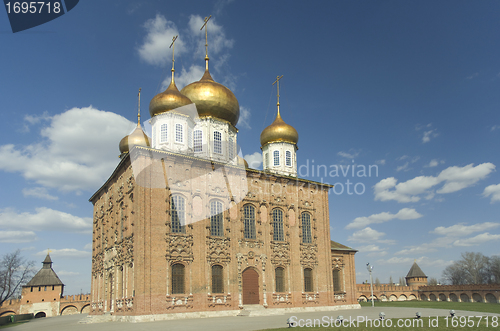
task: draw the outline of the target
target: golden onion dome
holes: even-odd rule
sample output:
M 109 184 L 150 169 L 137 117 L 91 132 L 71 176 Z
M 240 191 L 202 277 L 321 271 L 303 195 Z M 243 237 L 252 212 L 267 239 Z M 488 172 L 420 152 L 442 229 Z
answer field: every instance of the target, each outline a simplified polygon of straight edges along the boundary
M 148 136 L 146 135 L 140 126 L 140 124 L 138 124 L 135 130 L 130 134 L 126 136 L 121 140 L 119 145 L 119 149 L 122 154 L 124 153 L 128 153 L 134 146 L 139 146 L 150 147 L 150 144 Z
M 210 116 L 224 120 L 236 127 L 240 113 L 238 101 L 232 92 L 226 87 L 214 81 L 208 70 L 208 60 L 205 72 L 201 79 L 186 86 L 180 92 L 196 104 L 199 117 L 205 117 Z
M 295 128 L 290 125 L 286 124 L 283 120 L 280 115 L 279 108 L 276 118 L 273 123 L 264 129 L 261 134 L 260 137 L 261 146 L 264 147 L 266 144 L 274 142 L 287 142 L 295 144 L 299 143 L 298 142 L 298 134 Z
M 238 166 L 243 167 L 244 165 L 245 169 L 249 168 L 248 162 L 242 157 L 238 155 L 237 158 Z
M 187 97 L 179 92 L 178 88 L 177 88 L 172 75 L 172 79 L 170 84 L 166 90 L 154 96 L 149 105 L 149 111 L 151 117 L 161 114 L 179 107 L 181 107 L 192 103 L 192 101 Z

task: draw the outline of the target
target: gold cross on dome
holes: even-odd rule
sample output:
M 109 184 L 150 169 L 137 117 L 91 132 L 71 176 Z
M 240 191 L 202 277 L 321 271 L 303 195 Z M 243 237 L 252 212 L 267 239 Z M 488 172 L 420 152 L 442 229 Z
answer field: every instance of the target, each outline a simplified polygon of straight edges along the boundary
M 280 104 L 279 101 L 279 96 L 280 98 L 279 91 L 279 82 L 282 77 L 283 79 L 283 75 L 279 76 L 278 75 L 276 81 L 271 85 L 277 84 L 277 104 L 278 108 Z
M 205 29 L 205 33 L 206 41 L 205 45 L 206 49 L 206 57 L 208 57 L 208 41 L 207 28 L 207 24 L 211 17 L 211 14 L 209 17 L 205 17 L 204 22 L 204 23 L 200 29 L 201 31 L 204 27 Z

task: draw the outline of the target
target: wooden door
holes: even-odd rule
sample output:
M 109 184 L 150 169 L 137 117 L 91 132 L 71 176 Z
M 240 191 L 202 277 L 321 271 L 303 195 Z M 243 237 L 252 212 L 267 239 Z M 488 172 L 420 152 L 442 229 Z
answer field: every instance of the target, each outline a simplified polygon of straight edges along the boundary
M 249 268 L 242 272 L 243 304 L 260 304 L 259 295 L 259 274 L 253 269 Z

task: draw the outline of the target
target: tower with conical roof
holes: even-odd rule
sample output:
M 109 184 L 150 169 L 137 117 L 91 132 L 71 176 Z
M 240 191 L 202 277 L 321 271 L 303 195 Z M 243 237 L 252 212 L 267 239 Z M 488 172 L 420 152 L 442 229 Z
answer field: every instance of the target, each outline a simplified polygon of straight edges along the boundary
M 43 311 L 47 317 L 59 315 L 60 299 L 63 295 L 64 285 L 52 268 L 52 261 L 48 252 L 47 255 L 42 263 L 42 267 L 28 283 L 22 287 L 22 291 L 21 314 L 33 312 Z
M 408 286 L 424 286 L 428 284 L 427 279 L 427 277 L 421 269 L 417 264 L 415 260 L 407 275 L 405 278 Z
M 298 134 L 296 129 L 284 122 L 280 114 L 279 89 L 279 80 L 284 76 L 278 76 L 276 81 L 272 84 L 277 84 L 277 115 L 273 123 L 264 129 L 260 136 L 261 147 L 263 155 L 263 170 L 283 175 L 293 176 L 297 177 L 297 164 L 296 155 L 298 139 Z

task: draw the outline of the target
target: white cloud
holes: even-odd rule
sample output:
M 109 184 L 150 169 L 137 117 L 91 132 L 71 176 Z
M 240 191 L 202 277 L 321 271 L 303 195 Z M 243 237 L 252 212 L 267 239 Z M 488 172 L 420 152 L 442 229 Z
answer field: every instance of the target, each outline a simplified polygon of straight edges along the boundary
M 84 108 L 73 108 L 51 118 L 50 125 L 45 127 L 41 130 L 42 141 L 23 146 L 17 146 L 10 144 L 0 146 L 0 169 L 9 172 L 19 172 L 28 180 L 34 181 L 40 185 L 65 191 L 94 190 L 98 188 L 110 174 L 117 163 L 118 147 L 119 141 L 135 127 L 134 123 L 117 114 L 98 110 L 91 106 Z
M 238 125 L 239 127 L 243 127 L 247 129 L 251 129 L 250 122 L 249 124 L 251 114 L 250 110 L 248 108 L 241 106 L 240 107 L 240 116 L 238 121 Z
M 433 193 L 430 189 L 439 184 L 444 182 L 443 186 L 436 191 L 436 193 L 443 194 L 455 192 L 470 186 L 487 177 L 491 172 L 495 170 L 495 165 L 491 163 L 484 163 L 476 166 L 472 164 L 462 167 L 453 166 L 443 170 L 438 176 L 419 176 L 404 182 L 398 184 L 396 179 L 393 177 L 386 178 L 375 184 L 374 188 L 375 200 L 385 201 L 392 200 L 400 202 L 417 202 L 422 198 L 418 195 L 425 195 L 431 198 Z
M 34 232 L 32 231 L 0 231 L 0 242 L 7 243 L 23 243 L 32 242 L 37 240 L 37 238 Z
M 349 236 L 347 240 L 350 241 L 357 242 L 370 243 L 374 242 L 390 244 L 394 243 L 394 240 L 385 240 L 381 238 L 386 235 L 385 234 L 385 233 L 377 231 L 368 227 L 364 228 L 364 229 L 354 232 L 352 236 Z
M 92 248 L 92 243 L 89 243 L 84 246 L 84 250 L 91 250 Z
M 370 224 L 374 224 L 383 223 L 395 219 L 404 220 L 417 219 L 423 216 L 414 209 L 404 208 L 394 215 L 388 212 L 383 212 L 378 214 L 374 214 L 367 217 L 357 217 L 350 223 L 344 228 L 348 229 L 361 228 L 366 226 Z
M 44 207 L 36 208 L 36 213 L 22 212 L 24 213 L 18 213 L 14 210 L 9 208 L 4 209 L 0 209 L 0 224 L 1 228 L 12 230 L 52 231 L 60 231 L 80 233 L 91 233 L 92 229 L 92 218 L 88 217 L 82 218 L 64 212 L 58 211 Z
M 338 155 L 345 158 L 352 159 L 356 158 L 360 154 L 360 150 L 358 150 L 350 149 L 349 152 L 345 152 L 341 151 L 336 154 Z
M 425 143 L 431 142 L 430 141 L 430 140 L 438 136 L 439 134 L 437 131 L 437 129 L 431 129 L 432 125 L 432 123 L 430 123 L 426 125 L 416 125 L 415 130 L 417 131 L 424 130 L 422 138 L 422 142 Z
M 383 250 L 379 247 L 379 246 L 371 244 L 372 245 L 368 245 L 357 247 L 357 249 L 358 251 L 363 253 L 368 252 L 379 252 Z
M 35 188 L 27 189 L 23 189 L 22 192 L 25 197 L 33 196 L 34 197 L 42 199 L 51 200 L 58 200 L 58 197 L 50 195 L 45 187 L 35 187 Z
M 70 248 L 65 248 L 63 249 L 50 249 L 50 254 L 51 258 L 67 258 L 76 259 L 87 258 L 91 257 L 91 253 L 86 251 L 80 251 L 76 249 Z M 47 250 L 43 250 L 43 251 L 38 252 L 34 255 L 41 256 L 46 256 L 47 254 Z
M 395 255 L 411 255 L 413 256 L 424 253 L 433 252 L 437 251 L 437 248 L 432 247 L 427 244 L 423 244 L 423 245 L 411 247 L 411 248 L 401 250 L 395 253 Z
M 375 164 L 380 165 L 384 165 L 386 164 L 386 160 L 384 159 L 380 159 L 382 160 L 377 160 L 376 159 Z
M 438 160 L 434 159 L 430 161 L 428 165 L 428 167 L 435 167 L 439 165 L 439 164 Z
M 69 271 L 61 270 L 57 272 L 57 275 L 60 276 L 64 276 L 68 277 L 80 275 L 80 273 L 79 272 Z
M 407 167 L 409 166 L 409 162 L 406 162 L 404 165 L 400 166 L 399 165 L 396 169 L 397 172 L 398 170 L 398 172 L 403 170 L 406 171 L 411 170 Z
M 262 165 L 262 154 L 259 152 L 254 152 L 256 153 L 244 155 L 244 158 L 247 162 L 248 163 L 250 168 L 257 169 Z
M 474 78 L 478 76 L 479 74 L 480 73 L 476 72 L 470 75 L 465 78 L 469 80 Z
M 468 225 L 462 223 L 457 224 L 447 227 L 440 226 L 429 232 L 431 234 L 441 235 L 428 243 L 422 243 L 417 246 L 408 246 L 401 250 L 395 253 L 395 255 L 410 255 L 414 256 L 423 253 L 434 252 L 442 248 L 450 248 L 454 246 L 465 246 L 466 244 L 479 243 L 481 242 L 477 239 L 470 238 L 462 239 L 459 238 L 464 237 L 476 232 L 480 232 L 496 228 L 500 226 L 500 223 L 486 222 Z M 492 240 L 496 237 L 484 236 L 485 239 Z M 480 234 L 477 238 L 482 238 Z
M 456 237 L 465 236 L 475 232 L 479 232 L 488 230 L 493 229 L 500 226 L 500 223 L 488 222 L 483 223 L 479 223 L 471 225 L 467 225 L 464 223 L 460 223 L 449 227 L 445 227 L 441 226 L 434 229 L 429 233 L 445 236 L 451 236 Z
M 495 186 L 494 184 L 488 186 L 484 189 L 483 194 L 484 197 L 489 197 L 491 194 L 491 203 L 493 203 L 499 201 L 500 201 L 500 184 L 496 184 Z
M 432 129 L 434 130 L 425 131 L 422 138 L 422 142 L 425 143 L 430 142 L 431 139 L 437 137 L 439 135 L 436 131 L 436 129 Z
M 454 242 L 454 246 L 476 246 L 488 241 L 496 240 L 500 240 L 500 234 L 490 234 L 487 232 L 470 238 L 464 239 L 459 239 Z
M 491 131 L 496 131 L 494 130 L 500 129 L 500 125 L 494 125 L 491 127 Z
M 142 44 L 137 50 L 141 59 L 150 64 L 157 65 L 164 65 L 172 60 L 171 56 L 172 52 L 169 48 L 172 42 L 172 38 L 177 35 L 179 35 L 178 31 L 174 23 L 167 20 L 162 14 L 157 14 L 155 18 L 147 20 L 144 26 L 147 33 Z M 182 54 L 185 50 L 185 45 L 180 35 L 175 42 L 175 54 Z

